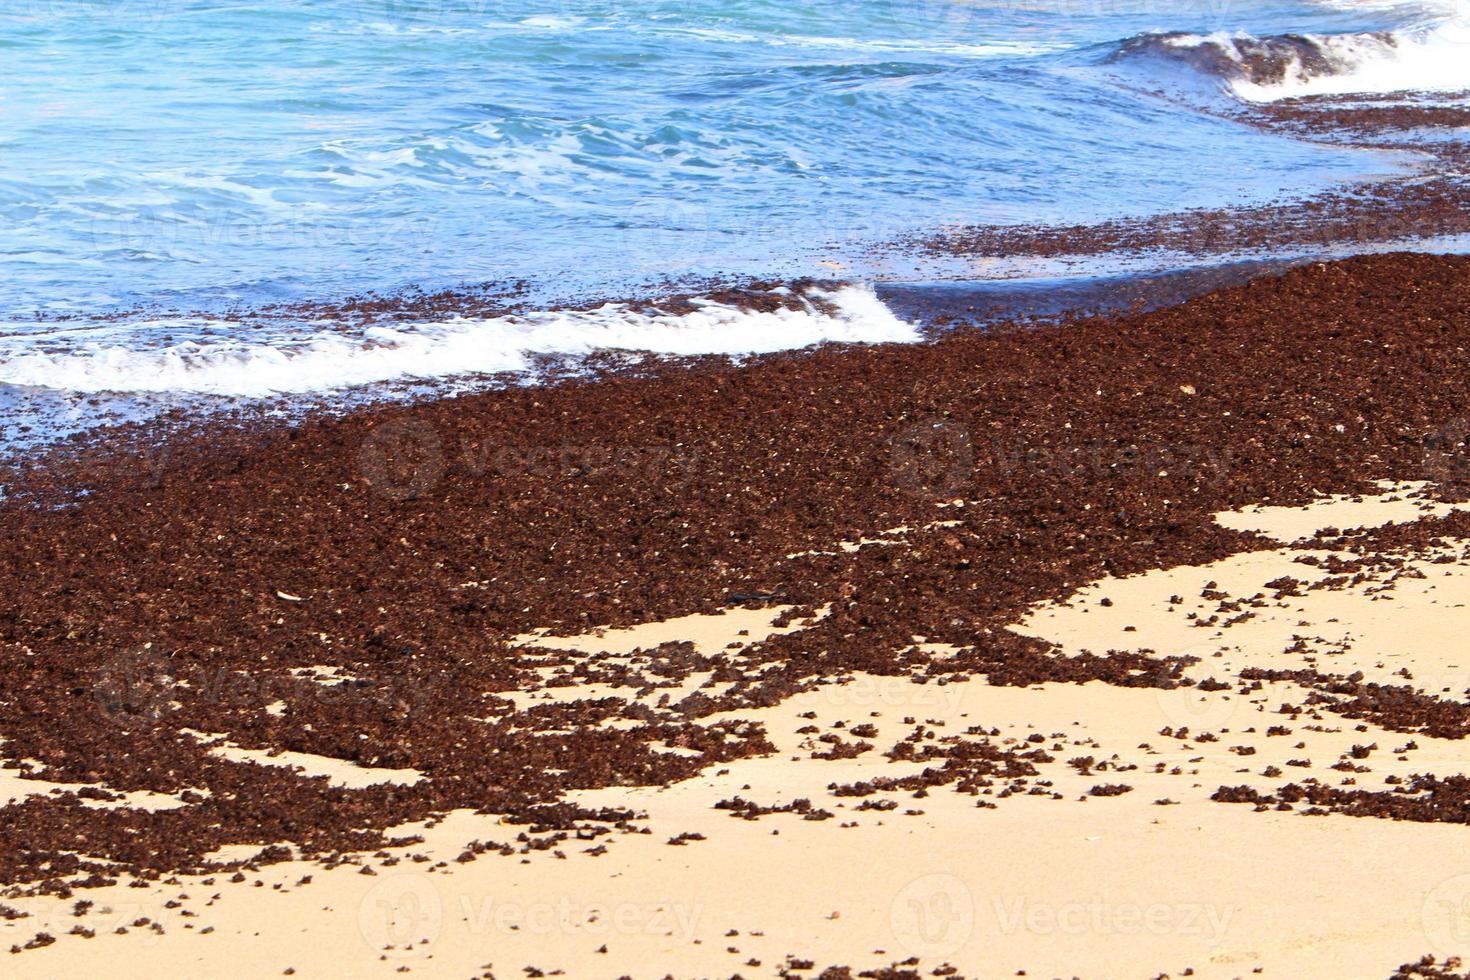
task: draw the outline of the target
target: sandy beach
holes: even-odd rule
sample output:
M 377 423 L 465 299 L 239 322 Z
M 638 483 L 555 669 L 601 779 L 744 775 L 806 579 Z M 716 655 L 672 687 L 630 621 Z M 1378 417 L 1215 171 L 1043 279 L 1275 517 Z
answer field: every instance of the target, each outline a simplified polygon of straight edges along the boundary
M 1470 541 L 1450 537 L 1428 550 L 1368 542 L 1345 551 L 1314 548 L 1322 529 L 1404 527 L 1459 511 L 1430 501 L 1422 484 L 1303 507 L 1224 512 L 1218 523 L 1279 540 L 1281 548 L 1092 582 L 1058 601 L 1038 605 L 1011 629 L 1058 645 L 1063 655 L 1139 649 L 1193 658 L 1186 687 L 1141 690 L 1098 683 L 990 687 L 981 676 L 923 685 L 908 677 L 844 672 L 768 708 L 713 713 L 704 720 L 761 726 L 772 750 L 665 787 L 608 788 L 567 794 L 578 806 L 636 811 L 636 823 L 601 839 L 534 835 L 496 854 L 479 843 L 508 835 L 503 819 L 462 808 L 392 832 L 418 838 L 405 848 L 352 855 L 330 870 L 289 861 L 246 863 L 238 874 L 172 875 L 166 883 L 91 889 L 80 912 L 73 896 L 29 899 L 3 928 L 18 946 L 37 928 L 63 940 L 16 959 L 12 975 L 46 977 L 108 969 L 123 976 L 231 973 L 634 976 L 809 975 L 840 964 L 867 975 L 1066 976 L 1086 961 L 1089 976 L 1386 976 L 1393 965 L 1463 951 L 1470 868 L 1456 863 L 1458 827 L 1334 815 L 1307 806 L 1241 806 L 1219 801 L 1219 786 L 1246 786 L 1271 795 L 1288 783 L 1389 794 L 1421 774 L 1453 778 L 1465 767 L 1457 732 L 1407 736 L 1401 716 L 1360 723 L 1345 713 L 1308 707 L 1314 687 L 1287 680 L 1248 685 L 1249 671 L 1331 670 L 1390 687 L 1405 681 L 1458 703 L 1470 678 L 1462 632 L 1470 596 Z M 751 645 L 803 632 L 782 607 L 706 614 L 564 638 L 521 637 L 526 658 L 570 651 L 574 660 L 649 670 L 662 644 L 680 643 L 734 666 Z M 673 687 L 553 686 L 565 666 L 545 670 L 547 686 L 516 693 L 516 711 L 609 698 L 647 706 L 725 687 L 704 671 Z M 216 751 L 238 762 L 287 768 L 344 787 L 422 779 L 417 772 L 361 769 L 324 756 Z M 935 779 L 933 766 L 960 745 L 985 746 L 987 754 Z M 13 802 L 51 787 L 13 778 L 5 788 Z M 902 532 L 879 533 L 862 547 L 909 548 Z M 1364 562 L 1365 571 L 1333 577 L 1320 561 Z
M 0 585 L 8 592 L 0 721 L 0 937 L 8 976 L 640 976 L 1453 977 L 1470 943 L 1470 867 L 1457 856 L 1470 811 L 1463 738 L 1470 730 L 1470 507 L 1464 504 L 1470 264 L 1460 258 L 1394 255 L 1308 265 L 1164 309 L 1008 330 L 958 330 L 930 343 L 700 362 L 279 424 L 175 428 L 162 456 L 149 426 L 9 473 Z
M 1470 0 L 1199 0 L 1180 2 L 598 0 L 28 0 L 0 13 L 0 980 L 263 978 L 964 980 L 1470 980 Z

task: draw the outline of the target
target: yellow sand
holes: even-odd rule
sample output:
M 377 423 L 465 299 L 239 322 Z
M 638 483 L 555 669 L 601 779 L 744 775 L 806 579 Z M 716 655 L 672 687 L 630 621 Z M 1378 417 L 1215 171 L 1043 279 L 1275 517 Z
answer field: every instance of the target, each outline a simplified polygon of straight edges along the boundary
M 917 957 L 923 973 L 948 962 L 966 976 L 1178 977 L 1191 968 L 1198 977 L 1381 977 L 1424 954 L 1470 953 L 1470 861 L 1465 827 L 1267 812 L 1208 799 L 1218 785 L 1274 786 L 1308 777 L 1378 789 L 1390 775 L 1464 770 L 1465 743 L 1405 736 L 1331 716 L 1283 720 L 1275 706 L 1304 700 L 1301 688 L 1273 683 L 1254 693 L 1134 690 L 1095 684 L 1000 689 L 978 680 L 942 686 L 860 674 L 741 717 L 762 722 L 778 752 L 741 761 L 667 789 L 611 789 L 579 794 L 579 802 L 643 810 L 650 832 L 566 842 L 556 851 L 455 862 L 469 840 L 510 840 L 520 829 L 465 810 L 424 829 L 426 863 L 369 856 L 333 870 L 295 862 L 267 867 L 243 881 L 87 891 L 97 907 L 78 918 L 62 900 L 13 900 L 33 917 L 0 924 L 0 943 L 22 942 L 43 929 L 62 941 L 8 959 L 6 976 L 47 978 L 105 971 L 110 977 L 317 976 L 524 976 L 526 966 L 574 977 L 773 976 L 790 954 L 861 969 Z M 1034 608 L 1016 630 L 1056 642 L 1069 652 L 1138 649 L 1200 657 L 1190 675 L 1228 680 L 1246 666 L 1362 670 L 1369 679 L 1447 689 L 1459 697 L 1470 684 L 1468 543 L 1447 542 L 1452 564 L 1416 563 L 1425 578 L 1379 576 L 1351 587 L 1277 599 L 1266 583 L 1288 575 L 1308 583 L 1327 577 L 1291 547 L 1092 584 L 1063 600 Z M 921 766 L 889 763 L 880 753 L 920 722 L 942 737 L 979 724 L 1019 743 L 1035 732 L 1058 761 L 1042 771 L 1060 797 L 1018 795 L 987 809 L 943 786 L 922 797 L 884 792 L 897 809 L 856 811 L 857 799 L 832 797 L 828 784 L 916 772 Z M 578 638 L 521 637 L 527 645 L 622 656 L 669 639 L 689 639 L 708 652 L 769 636 L 776 610 L 738 610 Z M 1395 487 L 1378 498 L 1221 516 L 1229 526 L 1257 528 L 1287 544 L 1319 529 L 1420 519 L 1423 506 Z M 835 722 L 876 724 L 875 750 L 848 760 L 813 759 L 808 724 L 830 732 Z M 820 823 L 789 814 L 737 820 L 711 804 L 736 795 L 768 805 L 805 797 L 836 815 Z M 1331 769 L 1353 746 L 1376 743 L 1367 773 Z M 1251 618 L 1228 625 L 1219 603 L 1260 596 Z M 1062 761 L 1083 754 L 1120 768 L 1083 775 Z M 1112 781 L 1135 787 L 1124 796 L 1084 798 L 1089 787 Z M 597 692 L 551 687 L 523 698 L 597 696 Z M 0 795 L 36 790 L 36 782 L 9 779 Z M 322 772 L 318 759 L 261 759 Z M 63 935 L 78 922 L 98 932 L 91 941 Z M 165 905 L 184 892 L 192 919 Z M 363 777 L 332 768 L 333 778 L 359 786 Z M 668 839 L 688 832 L 706 838 L 671 847 Z M 163 925 L 164 933 L 130 925 L 143 917 Z M 417 773 L 372 773 L 408 781 Z M 1160 735 L 1183 726 L 1191 738 Z M 1282 653 L 1299 636 L 1305 649 Z

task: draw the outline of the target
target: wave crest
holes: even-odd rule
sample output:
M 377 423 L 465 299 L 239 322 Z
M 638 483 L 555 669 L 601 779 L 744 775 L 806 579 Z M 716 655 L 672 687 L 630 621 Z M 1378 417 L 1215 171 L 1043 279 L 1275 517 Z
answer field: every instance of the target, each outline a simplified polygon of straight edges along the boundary
M 825 342 L 860 343 L 909 342 L 919 339 L 916 327 L 896 317 L 867 286 L 847 285 L 831 290 L 811 289 L 794 296 L 785 287 L 777 291 L 789 302 L 750 309 L 712 299 L 694 299 L 680 312 L 658 312 L 616 303 L 589 310 L 540 312 L 488 318 L 461 319 L 373 328 L 354 338 L 328 329 L 291 343 L 253 342 L 239 336 L 222 336 L 144 349 L 132 344 L 98 340 L 67 351 L 38 352 L 24 334 L 0 345 L 0 383 L 81 392 L 176 392 L 245 397 L 327 391 L 386 382 L 533 371 L 537 356 L 584 356 L 598 351 L 621 350 L 690 356 L 709 354 L 743 355 L 804 347 Z
M 1470 90 L 1470 72 L 1465 68 L 1470 34 L 1463 25 L 1446 23 L 1437 28 L 1409 34 L 1389 31 L 1331 35 L 1285 34 L 1278 35 L 1161 33 L 1141 35 L 1123 42 L 1109 60 L 1115 62 L 1151 61 L 1183 66 L 1199 74 L 1224 81 L 1236 95 L 1254 102 L 1315 95 L 1373 94 L 1394 92 Z

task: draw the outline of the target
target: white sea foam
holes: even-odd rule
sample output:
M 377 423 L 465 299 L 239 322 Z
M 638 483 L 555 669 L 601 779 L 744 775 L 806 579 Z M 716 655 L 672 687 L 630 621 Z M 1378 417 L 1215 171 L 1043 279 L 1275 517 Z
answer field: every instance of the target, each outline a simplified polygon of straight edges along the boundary
M 356 337 L 322 329 L 303 339 L 263 342 L 219 335 L 153 348 L 97 338 L 68 350 L 36 351 L 36 334 L 0 338 L 0 383 L 85 392 L 185 392 L 250 397 L 331 390 L 388 381 L 527 371 L 536 354 L 582 355 L 599 350 L 632 350 L 674 355 L 748 354 L 800 348 L 827 341 L 854 343 L 910 342 L 918 339 L 916 327 L 897 318 L 868 287 L 849 286 L 808 295 L 825 303 L 771 312 L 749 311 L 707 301 L 686 315 L 650 314 L 614 304 L 588 311 L 546 312 L 486 319 L 462 319 L 371 329 Z
M 573 15 L 564 16 L 550 15 L 539 15 L 525 18 L 519 21 L 519 25 L 544 30 L 568 30 L 576 27 L 584 23 L 585 18 Z
M 1453 92 L 1470 90 L 1470 25 L 1456 23 L 1419 37 L 1402 39 L 1394 46 L 1363 42 L 1359 39 L 1349 39 L 1338 47 L 1349 67 L 1337 74 L 1289 78 L 1283 84 L 1275 86 L 1257 86 L 1241 83 L 1235 86 L 1237 93 L 1251 101 L 1270 101 L 1284 98 L 1315 95 L 1374 94 L 1406 91 Z
M 814 36 L 778 34 L 757 34 L 709 28 L 679 27 L 666 29 L 664 33 L 693 37 L 707 41 L 774 46 L 916 54 L 936 54 L 984 58 L 1033 56 L 1063 49 L 1063 45 L 1047 45 L 1024 41 L 999 40 L 987 43 L 968 43 L 940 40 L 913 40 L 896 38 L 865 39 L 837 36 Z
M 1260 83 L 1245 77 L 1231 79 L 1231 87 L 1239 97 L 1257 103 L 1305 96 L 1367 94 L 1422 91 L 1429 92 L 1457 92 L 1470 90 L 1470 20 L 1459 16 L 1421 30 L 1388 34 L 1307 35 L 1305 39 L 1329 65 L 1330 70 L 1309 66 L 1297 57 L 1281 82 Z M 1211 46 L 1241 64 L 1243 51 L 1261 43 L 1248 35 L 1215 34 L 1211 35 L 1184 35 L 1168 39 L 1170 45 L 1182 48 Z

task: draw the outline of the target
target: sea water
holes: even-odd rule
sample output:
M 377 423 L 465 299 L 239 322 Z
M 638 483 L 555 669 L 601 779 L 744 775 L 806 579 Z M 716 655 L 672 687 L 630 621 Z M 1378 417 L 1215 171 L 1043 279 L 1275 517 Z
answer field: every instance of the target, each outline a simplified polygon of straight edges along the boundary
M 1276 0 L 527 0 L 7 0 L 0 8 L 0 393 L 21 418 L 28 392 L 185 392 L 253 396 L 525 368 L 529 352 L 630 348 L 679 353 L 758 351 L 818 342 L 912 340 L 916 329 L 883 307 L 866 283 L 894 277 L 896 242 L 959 224 L 1071 223 L 1267 201 L 1405 169 L 1397 156 L 1293 139 L 1241 122 L 1234 109 L 1294 94 L 1470 88 L 1470 38 L 1458 3 Z M 616 304 L 571 314 L 543 312 L 563 300 L 623 296 L 739 276 L 838 278 L 856 283 L 803 309 L 762 319 L 714 304 L 683 320 Z M 281 316 L 290 304 L 485 285 L 517 297 L 523 311 L 348 329 L 330 314 Z M 1290 33 L 1305 34 L 1337 61 L 1331 73 L 1293 72 L 1274 86 L 1200 71 L 1158 54 Z

